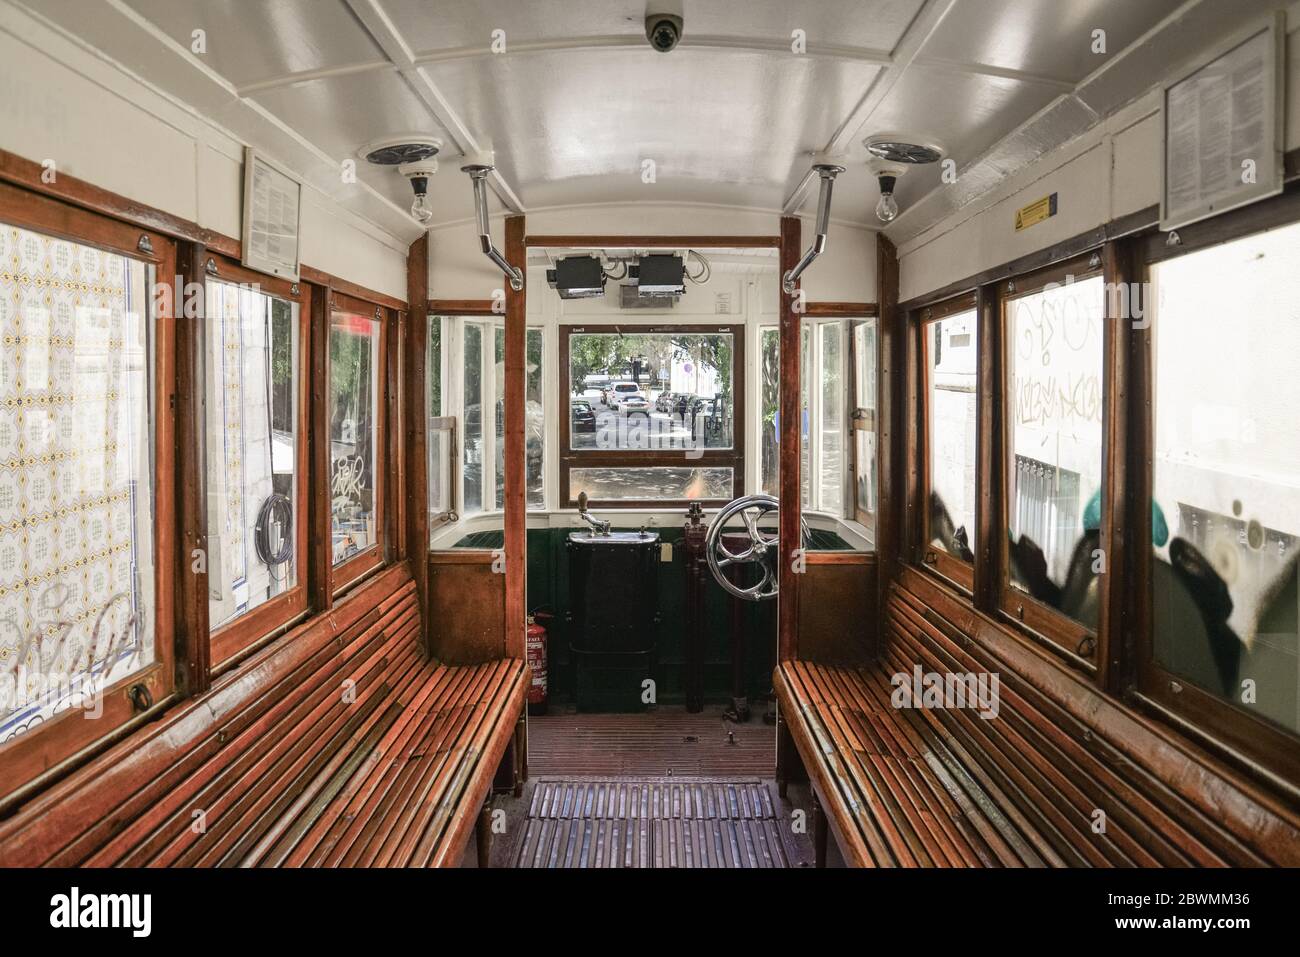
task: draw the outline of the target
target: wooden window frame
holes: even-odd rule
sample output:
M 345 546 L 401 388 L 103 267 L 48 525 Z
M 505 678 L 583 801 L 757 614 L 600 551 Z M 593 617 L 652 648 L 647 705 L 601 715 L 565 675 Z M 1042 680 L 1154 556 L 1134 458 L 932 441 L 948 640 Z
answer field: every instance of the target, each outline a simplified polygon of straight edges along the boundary
M 1285 729 L 1199 687 L 1160 666 L 1155 659 L 1154 585 L 1151 508 L 1134 506 L 1128 509 L 1135 632 L 1131 678 L 1140 701 L 1178 724 L 1180 730 L 1217 750 L 1225 748 L 1295 787 L 1300 780 L 1300 734 Z M 1179 242 L 1170 246 L 1162 232 L 1133 240 L 1131 271 L 1150 289 L 1151 271 L 1156 264 L 1300 222 L 1300 182 L 1293 181 L 1282 195 L 1178 230 Z M 1145 327 L 1132 328 L 1136 401 L 1131 412 L 1135 447 L 1129 454 L 1128 501 L 1146 503 L 1153 499 L 1155 423 L 1154 331 L 1160 317 L 1148 315 Z M 1246 334 L 1235 326 L 1230 334 Z
M 179 566 L 177 492 L 180 484 L 176 467 L 178 373 L 177 368 L 177 296 L 160 303 L 152 293 L 157 284 L 173 284 L 177 273 L 177 244 L 171 238 L 7 183 L 0 183 L 0 223 L 110 252 L 154 267 L 154 283 L 149 292 L 150 304 L 157 307 L 153 329 L 154 388 L 149 412 L 154 441 L 153 498 L 155 521 L 154 551 L 155 605 L 153 610 L 155 662 L 103 690 L 103 714 L 98 720 L 85 720 L 80 709 L 69 709 L 50 718 L 45 724 L 1 745 L 0 754 L 6 773 L 0 788 L 0 798 L 24 786 L 52 768 L 116 734 L 146 715 L 161 712 L 177 696 L 177 570 Z M 141 709 L 130 696 L 137 686 L 147 690 L 146 705 Z
M 576 499 L 570 496 L 570 472 L 576 468 L 674 467 L 703 468 L 731 467 L 732 471 L 732 496 L 728 499 L 590 500 L 589 505 L 606 509 L 650 509 L 685 508 L 697 501 L 705 508 L 721 507 L 744 494 L 745 472 L 745 433 L 746 397 L 745 334 L 744 323 L 643 325 L 563 324 L 558 326 L 558 371 L 556 391 L 560 401 L 559 444 L 559 487 L 557 494 L 561 508 L 576 508 Z M 705 334 L 730 334 L 733 341 L 732 391 L 734 410 L 732 447 L 728 449 L 702 449 L 698 457 L 686 459 L 681 450 L 576 450 L 571 447 L 571 416 L 568 410 L 570 339 L 573 335 L 615 335 L 620 333 L 642 335 Z
M 203 271 L 205 304 L 208 282 L 256 285 L 268 295 L 298 305 L 298 429 L 296 445 L 295 570 L 296 583 L 292 588 L 210 631 L 211 665 L 217 669 L 257 644 L 264 638 L 284 629 L 299 619 L 308 609 L 307 562 L 309 535 L 309 463 L 311 322 L 312 290 L 310 286 L 255 272 L 224 256 L 209 253 L 205 261 L 212 264 Z M 207 473 L 197 477 L 201 488 L 207 489 Z M 202 423 L 203 435 L 207 434 L 206 423 Z
M 877 514 L 860 509 L 857 494 L 857 487 L 862 465 L 857 456 L 857 432 L 867 432 L 876 436 L 877 474 L 879 470 L 880 426 L 880 321 L 877 315 L 860 314 L 845 317 L 848 336 L 849 374 L 848 432 L 852 458 L 851 479 L 849 486 L 851 501 L 851 517 L 869 532 L 874 549 L 877 525 Z M 857 404 L 859 388 L 856 329 L 874 323 L 876 345 L 874 366 L 876 371 L 877 393 L 873 398 L 876 407 L 869 409 Z M 877 486 L 875 500 L 878 511 L 880 506 L 879 488 Z
M 324 509 L 323 526 L 319 531 L 330 555 L 330 592 L 335 599 L 386 565 L 396 541 L 393 525 L 398 510 L 388 508 L 394 485 L 393 476 L 384 462 L 399 462 L 400 454 L 396 440 L 402 431 L 397 425 L 395 402 L 398 390 L 388 388 L 396 358 L 392 345 L 401 338 L 393 335 L 391 327 L 398 323 L 398 310 L 331 289 L 325 314 L 325 321 L 320 340 L 324 374 L 321 384 L 321 422 L 328 438 L 330 389 L 329 334 L 334 315 L 340 313 L 362 316 L 379 325 L 376 368 L 375 507 L 376 542 L 336 565 L 332 560 L 332 509 Z M 323 459 L 327 469 L 322 479 L 327 488 L 332 474 L 330 440 L 326 437 Z
M 951 582 L 968 594 L 973 592 L 975 581 L 975 567 L 979 562 L 978 550 L 974 562 L 968 563 L 942 549 L 932 548 L 929 509 L 931 477 L 929 382 L 930 339 L 927 333 L 928 327 L 937 321 L 974 310 L 979 320 L 977 294 L 971 290 L 914 312 L 913 345 L 916 362 L 915 428 L 914 433 L 917 437 L 917 475 L 915 481 L 918 511 L 913 520 L 917 531 L 914 537 L 915 564 Z M 978 397 L 986 385 L 979 370 L 977 374 L 976 392 Z M 982 338 L 977 338 L 977 358 L 984 353 L 986 345 Z M 980 477 L 977 473 L 975 495 L 979 495 Z M 984 545 L 977 540 L 977 549 Z M 978 535 L 978 515 L 976 521 Z
M 1013 500 L 1014 440 L 1013 352 L 1014 348 L 1011 307 L 1018 300 L 1041 293 L 1049 285 L 1105 276 L 1100 254 L 1093 251 L 1008 280 L 998 293 L 996 342 L 1001 354 L 995 381 L 989 384 L 1000 398 L 1003 459 L 992 475 L 999 507 L 1001 528 L 993 528 L 998 540 L 992 552 L 997 572 L 997 598 L 999 618 L 1070 657 L 1086 670 L 1095 671 L 1098 656 L 1100 621 L 1098 629 L 1091 629 L 1012 585 L 1010 574 L 1010 551 L 1006 544 L 1009 534 L 1008 518 Z M 1104 431 L 1105 409 L 1111 401 L 1112 361 L 1115 340 L 1109 320 L 1104 320 L 1102 366 L 1103 426 L 1101 474 L 1104 478 L 1114 458 Z M 1110 503 L 1103 481 L 1102 490 L 1103 528 Z M 1103 316 L 1106 305 L 1103 287 Z
M 803 402 L 803 387 L 808 387 L 808 471 L 807 499 L 801 499 L 802 513 L 812 513 L 842 520 L 852 518 L 855 493 L 852 470 L 847 467 L 846 459 L 852 455 L 852 449 L 846 447 L 853 442 L 853 390 L 852 345 L 850 340 L 851 326 L 846 315 L 824 309 L 810 309 L 800 316 L 801 406 Z M 822 465 L 824 453 L 825 388 L 824 329 L 835 326 L 841 334 L 841 429 L 842 449 L 840 482 L 841 498 L 839 511 L 828 510 L 822 503 Z M 808 377 L 802 375 L 802 363 L 807 359 Z M 807 349 L 803 347 L 803 335 L 806 331 L 808 336 Z M 804 471 L 801 451 L 801 478 Z

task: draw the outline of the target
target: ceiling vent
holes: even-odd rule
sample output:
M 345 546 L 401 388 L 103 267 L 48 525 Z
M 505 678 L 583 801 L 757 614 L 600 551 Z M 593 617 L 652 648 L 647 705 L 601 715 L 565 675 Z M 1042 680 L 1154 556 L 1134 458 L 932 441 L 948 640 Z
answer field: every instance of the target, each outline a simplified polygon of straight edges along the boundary
M 878 158 L 888 162 L 915 165 L 922 165 L 937 162 L 942 158 L 942 150 L 932 145 L 921 145 L 889 139 L 875 140 L 864 143 L 869 153 Z
M 382 166 L 396 166 L 428 160 L 439 153 L 442 144 L 437 138 L 422 136 L 396 136 L 373 142 L 363 147 L 358 153 L 371 164 Z

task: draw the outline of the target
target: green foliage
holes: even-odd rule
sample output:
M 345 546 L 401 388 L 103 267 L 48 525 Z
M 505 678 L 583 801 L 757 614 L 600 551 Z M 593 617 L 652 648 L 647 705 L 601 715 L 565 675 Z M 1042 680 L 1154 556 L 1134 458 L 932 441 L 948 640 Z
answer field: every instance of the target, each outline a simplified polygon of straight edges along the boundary
M 587 375 L 605 374 L 616 380 L 624 374 L 635 358 L 644 358 L 646 370 L 653 376 L 674 362 L 688 361 L 717 370 L 721 391 L 727 395 L 731 395 L 734 350 L 732 334 L 670 333 L 641 334 L 574 334 L 569 338 L 570 360 L 570 391 L 582 392 Z

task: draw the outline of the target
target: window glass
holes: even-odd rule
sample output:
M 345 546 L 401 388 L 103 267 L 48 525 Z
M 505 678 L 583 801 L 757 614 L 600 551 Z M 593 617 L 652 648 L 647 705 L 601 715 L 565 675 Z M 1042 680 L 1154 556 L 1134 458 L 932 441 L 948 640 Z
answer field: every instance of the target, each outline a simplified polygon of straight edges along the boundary
M 876 428 L 877 354 L 876 319 L 853 323 L 855 414 L 853 437 L 855 442 L 854 457 L 855 466 L 854 491 L 856 510 L 859 515 L 874 517 L 876 509 L 877 469 Z
M 206 473 L 208 506 L 208 567 L 210 627 L 217 628 L 296 585 L 296 546 L 298 422 L 298 305 L 262 293 L 256 287 L 209 280 L 207 286 L 206 367 Z
M 152 267 L 87 246 L 0 224 L 0 743 L 11 740 L 72 707 L 94 708 L 105 688 L 155 663 L 155 593 L 152 406 L 153 348 L 148 311 Z
M 433 416 L 442 416 L 442 317 L 430 316 L 429 321 L 426 363 L 428 382 L 428 394 L 427 399 L 429 414 Z
M 812 508 L 811 495 L 813 485 L 811 481 L 812 469 L 812 433 L 810 432 L 812 413 L 810 406 L 810 384 L 813 379 L 812 373 L 811 326 L 805 323 L 801 326 L 800 341 L 800 398 L 801 420 L 800 436 L 801 456 L 800 478 L 801 482 L 801 501 L 805 508 Z
M 966 562 L 972 562 L 975 545 L 975 476 L 977 456 L 976 399 L 977 360 L 977 316 L 973 309 L 926 324 L 922 328 L 927 365 L 926 370 L 929 516 L 928 521 L 929 546 L 942 550 Z
M 1300 223 L 1186 255 L 1154 266 L 1154 476 L 1153 530 L 1154 658 L 1160 666 L 1209 692 L 1293 731 L 1300 730 L 1300 639 L 1297 564 L 1300 553 L 1300 275 Z
M 583 491 L 594 501 L 729 500 L 733 497 L 733 469 L 729 467 L 610 467 L 606 468 L 573 468 L 570 473 L 570 496 L 573 500 Z
M 768 495 L 779 496 L 779 387 L 780 383 L 779 332 L 776 328 L 764 328 L 761 337 L 762 383 L 761 408 L 762 412 L 760 444 L 761 456 L 761 482 L 763 491 Z
M 429 426 L 426 439 L 427 461 L 427 481 L 430 537 L 436 532 L 436 527 L 454 508 L 452 497 L 453 484 L 449 475 L 452 432 L 449 428 L 434 427 L 433 420 L 442 417 L 442 317 L 430 316 L 426 365 L 428 382 L 427 395 Z
M 614 333 L 573 333 L 569 338 L 568 392 L 570 402 L 586 402 L 595 413 L 595 429 L 570 426 L 571 449 L 629 450 L 728 449 L 734 445 L 733 369 L 734 337 L 730 331 L 713 333 L 653 333 L 629 335 Z
M 485 430 L 489 428 L 492 437 L 494 472 L 494 486 L 493 507 L 500 511 L 504 506 L 504 466 L 505 462 L 504 445 L 504 389 L 505 385 L 504 364 L 505 340 L 503 327 L 498 325 L 493 328 L 494 360 L 492 380 L 494 392 L 494 400 L 491 405 L 493 412 L 491 421 L 485 424 Z
M 529 328 L 527 332 L 526 345 L 526 488 L 527 508 L 540 509 L 544 507 L 544 411 L 543 380 L 543 330 Z
M 482 411 L 484 326 L 466 322 L 464 328 L 463 419 L 463 513 L 469 515 L 483 510 L 484 425 Z
M 820 339 L 819 372 L 820 404 L 818 409 L 819 469 L 820 489 L 818 507 L 823 511 L 838 515 L 843 512 L 843 490 L 845 469 L 844 444 L 844 408 L 845 404 L 843 350 L 843 324 L 839 322 L 821 323 L 817 328 Z
M 337 565 L 378 542 L 378 510 L 376 473 L 379 405 L 378 384 L 380 323 L 370 317 L 336 311 L 331 317 L 329 333 L 329 355 L 332 525 L 333 564 Z
M 1044 290 L 1007 301 L 1007 351 L 1011 392 L 1006 404 L 1011 423 L 1007 486 L 1010 584 L 1094 630 L 1097 626 L 1103 432 L 1103 352 L 1104 284 L 1100 275 L 1081 280 L 1049 284 Z

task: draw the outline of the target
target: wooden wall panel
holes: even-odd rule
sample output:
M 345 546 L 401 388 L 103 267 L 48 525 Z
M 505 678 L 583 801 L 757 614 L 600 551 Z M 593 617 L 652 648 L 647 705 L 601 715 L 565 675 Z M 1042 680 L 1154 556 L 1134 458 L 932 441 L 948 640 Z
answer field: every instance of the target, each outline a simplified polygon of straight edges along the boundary
M 492 552 L 464 549 L 429 553 L 428 601 L 431 613 L 428 625 L 431 652 L 435 658 L 449 664 L 474 664 L 502 657 L 506 652 L 506 576 L 495 570 Z
M 862 667 L 871 662 L 878 653 L 879 625 L 876 587 L 878 563 L 873 553 L 810 553 L 801 585 L 799 629 L 799 657 L 804 660 L 850 667 Z

